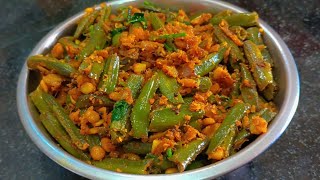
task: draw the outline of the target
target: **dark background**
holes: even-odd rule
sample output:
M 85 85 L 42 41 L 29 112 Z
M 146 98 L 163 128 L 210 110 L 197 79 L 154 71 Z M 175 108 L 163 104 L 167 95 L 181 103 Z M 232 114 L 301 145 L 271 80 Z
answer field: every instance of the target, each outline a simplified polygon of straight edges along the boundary
M 319 81 L 320 75 L 320 0 L 267 0 L 230 0 L 230 2 L 252 11 L 257 11 L 263 19 L 277 31 L 288 45 L 295 59 L 300 74 L 301 86 L 301 94 L 298 109 L 290 125 L 280 139 L 265 152 L 253 161 L 239 169 L 219 178 L 222 179 L 320 179 L 320 132 L 320 119 L 319 115 L 320 105 Z M 0 126 L 0 179 L 81 179 L 77 175 L 61 167 L 43 154 L 31 141 L 25 132 L 19 119 L 16 106 L 16 84 L 20 70 L 27 56 L 35 45 L 43 36 L 60 22 L 87 7 L 103 1 L 95 0 L 7 0 L 0 0 L 1 4 L 0 19 Z

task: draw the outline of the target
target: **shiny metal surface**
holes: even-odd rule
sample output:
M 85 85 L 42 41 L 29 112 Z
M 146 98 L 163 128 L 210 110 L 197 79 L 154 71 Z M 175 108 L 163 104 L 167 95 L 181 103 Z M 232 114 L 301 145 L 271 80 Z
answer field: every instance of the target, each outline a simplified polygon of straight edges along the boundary
M 298 72 L 293 58 L 287 46 L 276 32 L 264 22 L 260 20 L 260 25 L 265 31 L 265 40 L 275 61 L 275 76 L 280 88 L 280 90 L 276 98 L 276 103 L 279 108 L 279 113 L 269 126 L 268 132 L 258 138 L 236 154 L 222 161 L 194 170 L 175 174 L 167 175 L 163 174 L 159 175 L 137 175 L 118 173 L 97 168 L 83 162 L 71 156 L 57 145 L 43 127 L 38 119 L 38 116 L 28 97 L 28 93 L 33 90 L 37 81 L 37 75 L 28 71 L 26 64 L 23 67 L 20 74 L 17 91 L 17 101 L 20 118 L 26 131 L 33 141 L 46 155 L 59 164 L 73 172 L 88 178 L 95 179 L 121 179 L 134 178 L 145 179 L 149 178 L 160 179 L 198 179 L 213 178 L 231 171 L 247 163 L 260 154 L 279 138 L 290 122 L 296 110 L 298 104 L 300 91 Z M 237 12 L 245 12 L 245 10 L 225 2 L 205 0 L 196 1 L 190 0 L 182 0 L 162 1 L 158 0 L 153 2 L 161 4 L 166 7 L 182 8 L 190 12 L 199 11 L 218 11 L 228 9 Z M 37 45 L 33 50 L 30 55 L 46 53 L 51 46 L 55 43 L 58 38 L 69 33 L 74 29 L 76 21 L 81 17 L 82 13 L 79 13 L 63 22 L 45 36 Z M 120 0 L 108 3 L 115 8 L 130 5 L 138 5 L 142 3 L 142 0 L 138 1 L 129 0 L 129 1 Z

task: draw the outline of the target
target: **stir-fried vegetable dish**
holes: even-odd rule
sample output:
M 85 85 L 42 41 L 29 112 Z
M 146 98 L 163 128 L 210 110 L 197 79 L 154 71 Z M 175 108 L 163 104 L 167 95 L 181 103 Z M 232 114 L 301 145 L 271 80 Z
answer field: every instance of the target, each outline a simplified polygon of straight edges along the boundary
M 103 4 L 96 8 L 87 8 L 83 16 L 79 21 L 73 35 L 61 37 L 47 54 L 31 56 L 27 59 L 28 68 L 41 72 L 41 80 L 38 87 L 29 96 L 40 114 L 40 120 L 48 132 L 60 146 L 72 155 L 94 166 L 117 172 L 139 174 L 177 173 L 205 166 L 231 156 L 259 135 L 267 132 L 270 121 L 275 117 L 277 110 L 273 100 L 277 90 L 272 71 L 273 61 L 263 39 L 263 29 L 258 26 L 258 13 L 234 13 L 228 10 L 217 13 L 193 13 L 189 14 L 182 9 L 176 11 L 165 9 L 147 1 L 140 7 L 125 7 L 111 11 L 111 6 Z

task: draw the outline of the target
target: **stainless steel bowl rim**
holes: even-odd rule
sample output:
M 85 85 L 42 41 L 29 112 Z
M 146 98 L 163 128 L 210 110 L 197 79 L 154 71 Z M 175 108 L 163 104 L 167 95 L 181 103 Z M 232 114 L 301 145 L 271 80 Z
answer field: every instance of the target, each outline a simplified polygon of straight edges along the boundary
M 273 121 L 277 122 L 270 125 L 266 134 L 260 136 L 253 142 L 236 154 L 224 160 L 218 162 L 198 169 L 170 175 L 166 174 L 152 175 L 137 175 L 121 173 L 101 169 L 90 165 L 75 158 L 56 145 L 57 144 L 43 134 L 34 122 L 28 106 L 27 84 L 28 80 L 28 69 L 26 63 L 23 66 L 19 77 L 17 91 L 17 103 L 19 115 L 22 123 L 27 133 L 40 150 L 57 163 L 69 170 L 82 176 L 92 179 L 123 179 L 134 178 L 145 179 L 149 178 L 156 179 L 197 179 L 214 178 L 238 168 L 249 162 L 264 151 L 280 137 L 289 124 L 296 110 L 299 101 L 300 87 L 298 73 L 295 62 L 288 48 L 279 35 L 268 25 L 264 21 L 260 20 L 260 25 L 269 37 L 275 44 L 276 48 L 280 51 L 281 55 L 284 60 L 284 69 L 286 77 L 290 77 L 285 80 L 286 84 L 285 96 L 282 107 L 287 108 L 281 108 L 278 115 Z M 52 41 L 56 39 L 60 32 L 81 17 L 84 12 L 80 12 L 60 24 L 46 35 L 36 46 L 29 56 L 41 53 L 44 49 L 50 45 Z M 246 12 L 248 11 L 226 2 L 218 1 L 202 0 L 202 2 L 222 7 L 237 12 Z M 107 2 L 111 5 L 118 5 L 129 1 L 121 0 L 117 1 Z

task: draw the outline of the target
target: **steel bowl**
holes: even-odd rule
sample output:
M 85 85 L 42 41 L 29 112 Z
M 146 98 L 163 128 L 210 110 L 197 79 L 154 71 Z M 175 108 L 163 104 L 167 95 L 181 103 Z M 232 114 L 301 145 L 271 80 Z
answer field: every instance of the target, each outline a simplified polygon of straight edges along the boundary
M 30 102 L 28 95 L 36 86 L 39 81 L 39 74 L 29 71 L 25 63 L 20 74 L 17 90 L 17 99 L 18 109 L 22 124 L 32 140 L 38 147 L 43 152 L 54 161 L 69 170 L 82 176 L 92 179 L 121 179 L 134 178 L 145 179 L 149 178 L 160 179 L 201 179 L 217 177 L 240 167 L 249 162 L 268 148 L 271 144 L 275 142 L 288 126 L 296 110 L 299 99 L 299 78 L 295 62 L 287 46 L 277 33 L 268 25 L 264 21 L 260 20 L 260 26 L 265 30 L 265 34 L 264 38 L 267 45 L 275 62 L 274 75 L 279 85 L 279 92 L 275 100 L 276 103 L 279 108 L 279 113 L 271 123 L 268 128 L 268 132 L 260 136 L 244 148 L 234 155 L 216 163 L 197 169 L 181 173 L 171 174 L 147 175 L 138 175 L 119 173 L 98 168 L 90 165 L 73 157 L 56 144 L 56 143 L 47 132 L 42 125 L 38 117 L 38 113 Z M 196 1 L 190 0 L 178 0 L 164 1 L 158 0 L 154 2 L 166 7 L 177 9 L 181 8 L 189 12 L 202 11 L 215 12 L 227 9 L 237 12 L 246 12 L 246 10 L 228 3 L 219 1 L 201 0 Z M 30 55 L 47 53 L 57 40 L 61 36 L 69 34 L 75 29 L 77 20 L 84 14 L 80 12 L 60 24 L 46 35 L 36 46 L 33 50 Z M 126 0 L 108 2 L 115 10 L 116 8 L 131 5 L 140 6 L 143 1 Z

